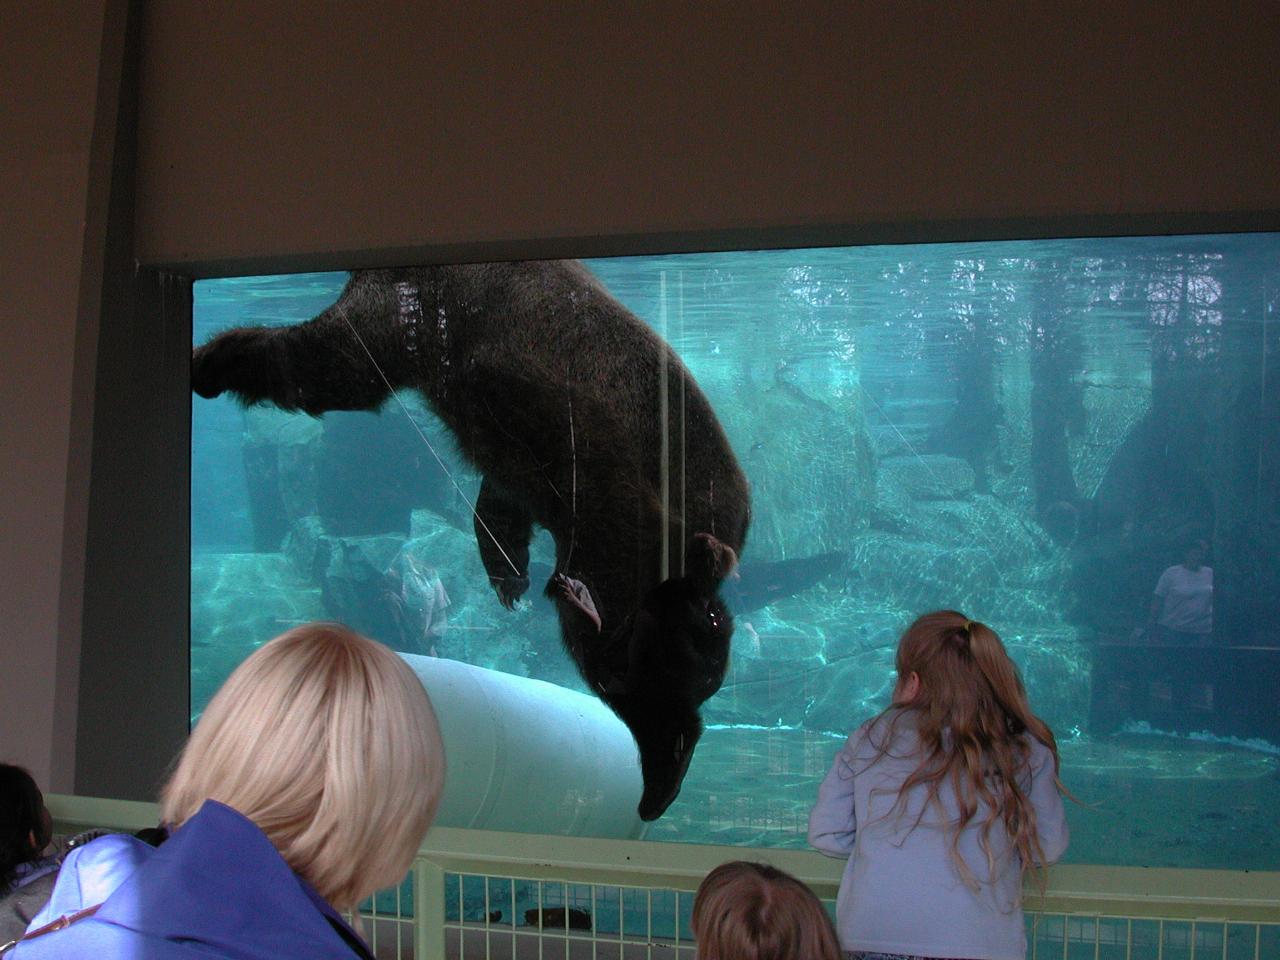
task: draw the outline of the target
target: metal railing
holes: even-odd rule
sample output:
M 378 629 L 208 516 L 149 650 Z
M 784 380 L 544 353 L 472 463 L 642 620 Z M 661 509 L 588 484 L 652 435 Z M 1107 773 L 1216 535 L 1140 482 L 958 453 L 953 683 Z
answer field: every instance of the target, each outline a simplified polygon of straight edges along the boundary
M 371 899 L 360 910 L 363 929 L 379 958 L 485 958 L 491 960 L 560 957 L 570 960 L 693 959 L 694 949 L 687 922 L 693 891 L 710 868 L 729 859 L 762 859 L 799 877 L 826 901 L 834 900 L 843 864 L 810 851 L 610 840 L 494 832 L 438 827 L 429 833 L 404 884 Z M 1026 895 L 1029 953 L 1033 960 L 1091 958 L 1098 960 L 1280 960 L 1280 873 L 1065 865 L 1052 869 L 1044 895 L 1029 886 Z M 46 800 L 60 829 L 68 832 L 97 826 L 131 830 L 156 824 L 157 812 L 153 804 L 51 795 Z

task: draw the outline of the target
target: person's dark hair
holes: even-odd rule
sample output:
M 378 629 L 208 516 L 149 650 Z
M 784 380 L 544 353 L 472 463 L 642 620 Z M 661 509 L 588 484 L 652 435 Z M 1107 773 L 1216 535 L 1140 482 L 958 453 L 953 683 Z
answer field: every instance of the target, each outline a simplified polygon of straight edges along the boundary
M 697 960 L 839 960 L 841 953 L 834 928 L 818 897 L 803 883 L 789 874 L 768 864 L 733 860 L 714 868 L 704 879 L 695 896 L 691 924 L 697 946 Z
M 7 891 L 13 881 L 16 867 L 35 858 L 50 842 L 50 823 L 44 815 L 43 796 L 31 775 L 22 767 L 0 763 L 0 893 Z

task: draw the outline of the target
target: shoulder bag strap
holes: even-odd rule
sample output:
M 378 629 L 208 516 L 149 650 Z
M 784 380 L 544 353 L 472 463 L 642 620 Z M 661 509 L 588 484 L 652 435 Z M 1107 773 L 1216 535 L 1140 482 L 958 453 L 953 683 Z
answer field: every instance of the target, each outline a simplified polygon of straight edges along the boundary
M 98 904 L 73 913 L 62 916 L 53 921 L 27 933 L 23 936 L 0 946 L 0 954 L 7 952 L 20 943 L 64 928 L 80 920 L 94 915 L 102 905 Z

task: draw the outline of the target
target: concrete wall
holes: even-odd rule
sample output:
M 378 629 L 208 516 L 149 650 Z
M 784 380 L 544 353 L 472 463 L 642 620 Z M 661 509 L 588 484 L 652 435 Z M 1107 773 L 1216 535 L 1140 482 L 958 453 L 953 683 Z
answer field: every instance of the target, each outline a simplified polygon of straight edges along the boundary
M 764 4 L 357 4 L 158 1 L 145 4 L 134 204 L 110 214 L 141 262 L 198 274 L 509 255 L 599 254 L 730 246 L 1280 226 L 1280 104 L 1274 69 L 1278 24 L 1271 4 Z M 169 731 L 182 721 L 170 688 L 185 668 L 186 599 L 172 573 L 186 568 L 186 531 L 131 483 L 112 438 L 153 458 L 147 477 L 174 480 L 186 455 L 172 416 L 186 400 L 169 343 L 152 393 L 118 387 L 147 366 L 152 337 L 182 336 L 179 327 L 104 291 L 130 267 L 102 253 L 109 142 L 121 122 L 96 81 L 103 49 L 118 50 L 121 1 L 42 2 L 0 41 L 3 114 L 0 376 L 0 607 L 7 621 L 0 633 L 0 753 L 28 762 L 57 786 L 69 784 L 76 704 L 100 736 L 91 750 L 100 769 L 80 787 L 123 782 L 145 795 L 159 775 L 141 704 L 163 687 L 155 722 Z M 117 731 L 98 729 L 116 704 L 134 704 Z M 75 689 L 82 638 L 91 682 Z M 111 393 L 95 420 L 93 385 Z M 99 312 L 113 345 L 97 349 Z M 81 595 L 94 596 L 80 630 Z M 107 576 L 127 561 L 129 578 Z
M 0 612 L 0 759 L 27 765 L 42 783 L 68 790 L 72 786 L 79 654 L 79 599 L 88 490 L 87 426 L 91 418 L 92 343 L 77 345 L 77 331 L 87 325 L 80 309 L 87 231 L 102 226 L 89 220 L 93 143 L 106 3 L 43 2 L 22 14 L 20 29 L 12 11 L 0 36 L 0 88 L 4 110 L 0 131 L 0 349 Z

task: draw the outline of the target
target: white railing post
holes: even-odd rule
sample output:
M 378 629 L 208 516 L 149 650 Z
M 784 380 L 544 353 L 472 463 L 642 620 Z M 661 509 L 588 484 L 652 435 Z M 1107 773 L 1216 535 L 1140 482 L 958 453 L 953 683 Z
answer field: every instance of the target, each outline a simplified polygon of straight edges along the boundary
M 445 960 L 445 911 L 444 868 L 419 855 L 414 862 L 414 960 Z

